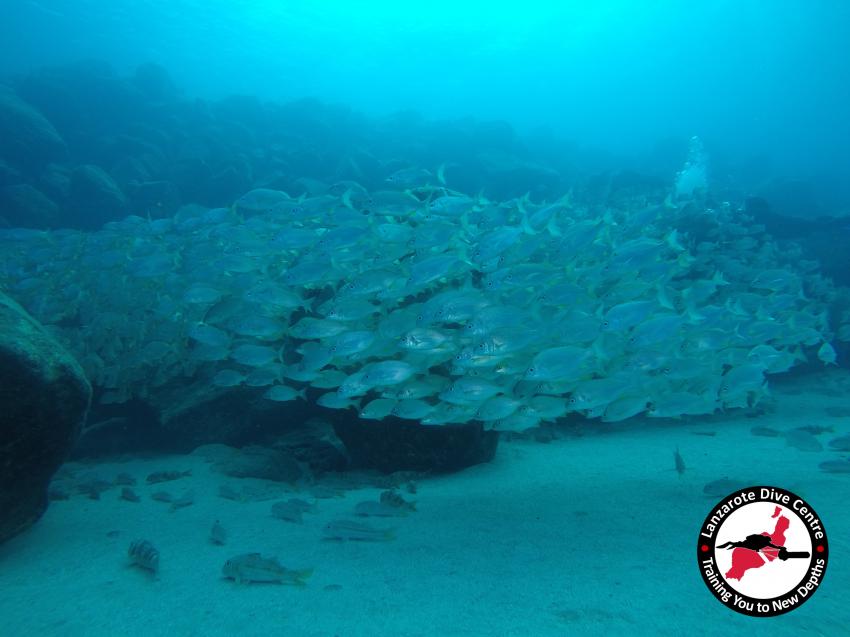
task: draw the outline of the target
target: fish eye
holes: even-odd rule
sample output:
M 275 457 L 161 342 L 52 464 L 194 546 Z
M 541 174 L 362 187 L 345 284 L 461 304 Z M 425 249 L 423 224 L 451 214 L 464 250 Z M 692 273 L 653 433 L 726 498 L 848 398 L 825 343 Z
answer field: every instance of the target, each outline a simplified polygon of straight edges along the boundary
M 603 327 L 608 327 L 610 326 L 610 322 L 608 321 L 603 321 Z
M 575 404 L 577 403 L 577 399 L 574 397 L 570 397 L 569 402 L 571 404 Z

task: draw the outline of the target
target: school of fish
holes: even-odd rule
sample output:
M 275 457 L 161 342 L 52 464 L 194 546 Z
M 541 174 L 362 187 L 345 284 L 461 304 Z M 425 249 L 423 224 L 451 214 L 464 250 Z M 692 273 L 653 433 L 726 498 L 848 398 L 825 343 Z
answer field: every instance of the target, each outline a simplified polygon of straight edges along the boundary
M 831 282 L 791 250 L 781 251 L 765 231 L 728 203 L 709 208 L 694 199 L 652 205 L 638 201 L 626 208 L 577 204 L 567 196 L 555 202 L 533 203 L 528 197 L 498 202 L 449 190 L 428 171 L 409 171 L 388 180 L 388 190 L 370 192 L 353 181 L 329 185 L 322 194 L 294 198 L 279 190 L 251 190 L 228 208 L 183 207 L 173 218 L 128 217 L 94 232 L 0 229 L 0 287 L 45 325 L 75 354 L 107 404 L 148 398 L 165 387 L 205 384 L 213 392 L 251 386 L 268 400 L 283 402 L 308 397 L 325 408 L 355 408 L 363 418 L 381 419 L 392 415 L 433 425 L 479 421 L 496 429 L 521 430 L 574 413 L 615 422 L 635 416 L 678 417 L 752 406 L 767 394 L 766 377 L 807 361 L 836 362 L 827 309 L 835 293 Z

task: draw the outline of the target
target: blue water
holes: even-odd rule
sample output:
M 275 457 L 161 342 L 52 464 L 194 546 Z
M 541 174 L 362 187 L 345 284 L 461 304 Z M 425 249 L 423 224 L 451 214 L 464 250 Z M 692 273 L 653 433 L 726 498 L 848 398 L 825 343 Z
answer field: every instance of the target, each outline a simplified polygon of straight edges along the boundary
M 739 1 L 687 3 L 665 0 L 649 4 L 608 0 L 601 2 L 530 2 L 504 7 L 485 2 L 367 3 L 253 2 L 238 8 L 228 1 L 67 2 L 10 0 L 1 29 L 3 48 L 0 72 L 13 73 L 85 58 L 106 59 L 121 71 L 149 61 L 163 64 L 190 96 L 219 97 L 239 92 L 271 100 L 312 96 L 378 115 L 410 108 L 429 117 L 503 119 L 525 130 L 548 129 L 578 144 L 646 166 L 652 147 L 668 139 L 700 134 L 716 156 L 730 163 L 728 169 L 743 171 L 756 165 L 770 173 L 816 179 L 819 193 L 829 200 L 840 193 L 846 204 L 847 147 L 850 125 L 845 115 L 850 105 L 848 36 L 850 8 L 840 0 L 814 3 Z

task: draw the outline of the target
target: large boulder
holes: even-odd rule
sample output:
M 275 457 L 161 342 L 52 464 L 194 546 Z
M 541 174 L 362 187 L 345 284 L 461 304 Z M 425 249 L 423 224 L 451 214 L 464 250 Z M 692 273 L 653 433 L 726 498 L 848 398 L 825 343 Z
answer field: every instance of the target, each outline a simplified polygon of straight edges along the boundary
M 10 164 L 27 172 L 35 174 L 47 163 L 52 160 L 64 158 L 67 153 L 65 142 L 50 122 L 39 112 L 7 87 L 0 86 L 0 157 Z
M 106 222 L 124 217 L 127 202 L 126 197 L 120 188 L 106 171 L 95 165 L 80 165 L 75 168 L 71 175 L 70 183 L 69 206 L 75 218 L 75 224 L 82 227 L 98 228 Z
M 16 303 L 0 293 L 0 543 L 29 528 L 43 514 L 47 506 L 47 488 L 51 477 L 68 455 L 81 430 L 91 400 L 91 388 L 81 368 L 72 356 L 37 322 Z
M 11 226 L 34 228 L 48 228 L 56 225 L 59 218 L 59 206 L 43 193 L 29 184 L 16 184 L 0 188 L 0 208 L 3 212 L 3 216 Z

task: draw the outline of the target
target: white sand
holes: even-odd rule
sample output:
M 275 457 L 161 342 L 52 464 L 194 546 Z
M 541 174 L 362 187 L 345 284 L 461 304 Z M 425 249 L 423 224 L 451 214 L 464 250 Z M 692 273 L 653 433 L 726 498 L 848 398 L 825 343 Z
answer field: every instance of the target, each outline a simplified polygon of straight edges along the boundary
M 786 446 L 783 439 L 756 437 L 748 432 L 754 424 L 782 429 L 809 424 L 834 425 L 836 435 L 850 433 L 850 417 L 829 417 L 826 407 L 850 407 L 850 376 L 836 371 L 774 389 L 775 412 L 757 419 L 600 425 L 584 436 L 550 443 L 502 442 L 495 462 L 451 475 L 419 481 L 418 512 L 406 518 L 371 523 L 396 528 L 396 540 L 386 543 L 322 542 L 322 526 L 336 517 L 349 517 L 356 502 L 377 497 L 380 489 L 362 489 L 335 500 L 319 500 L 317 513 L 305 514 L 303 526 L 271 518 L 271 500 L 247 503 L 224 500 L 216 494 L 221 483 L 239 486 L 242 481 L 222 477 L 197 456 L 169 457 L 93 466 L 85 469 L 110 478 L 123 471 L 137 476 L 142 503 L 121 501 L 115 488 L 96 501 L 80 496 L 54 503 L 34 529 L 0 547 L 0 635 L 286 635 L 290 636 L 429 635 L 712 635 L 850 635 L 850 476 L 820 473 L 818 462 L 839 457 L 835 452 L 807 453 Z M 754 619 L 732 613 L 711 597 L 700 577 L 694 551 L 698 528 L 716 499 L 702 496 L 703 484 L 724 476 L 785 487 L 806 497 L 823 519 L 830 539 L 831 559 L 823 585 L 811 601 L 782 618 Z M 227 557 L 252 551 L 278 556 L 287 567 L 316 567 L 306 587 L 237 584 L 221 578 L 220 568 Z M 135 538 L 148 538 L 161 550 L 160 578 L 127 566 L 126 547 Z M 148 495 L 163 488 L 177 495 L 193 489 L 196 504 L 174 512 Z M 192 477 L 148 487 L 143 478 L 154 470 L 192 468 Z M 209 528 L 218 518 L 230 534 L 227 546 L 213 546 L 208 540 Z M 682 479 L 671 469 L 677 445 L 689 469 Z M 714 430 L 713 438 L 694 434 Z

